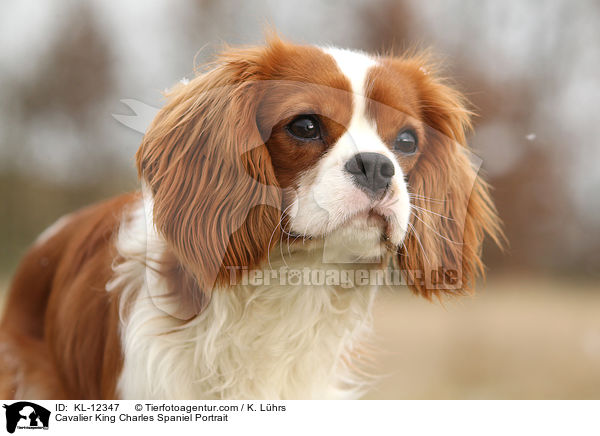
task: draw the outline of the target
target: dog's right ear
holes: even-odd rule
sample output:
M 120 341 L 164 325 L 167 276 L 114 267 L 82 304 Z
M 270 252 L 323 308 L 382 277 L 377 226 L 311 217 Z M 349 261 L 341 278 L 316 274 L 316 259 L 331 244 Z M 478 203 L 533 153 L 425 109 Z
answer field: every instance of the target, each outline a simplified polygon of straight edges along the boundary
M 260 82 L 266 78 L 261 65 L 266 52 L 279 42 L 273 41 L 269 47 L 229 50 L 220 56 L 214 69 L 199 76 L 186 85 L 180 85 L 170 93 L 168 103 L 158 114 L 145 136 L 136 157 L 139 174 L 148 186 L 152 196 L 154 224 L 185 271 L 193 275 L 204 296 L 195 299 L 198 313 L 208 304 L 213 286 L 217 284 L 229 284 L 234 281 L 239 268 L 252 268 L 264 260 L 268 250 L 280 237 L 276 234 L 281 214 L 282 196 L 272 166 L 270 157 L 256 124 L 257 107 L 261 97 Z

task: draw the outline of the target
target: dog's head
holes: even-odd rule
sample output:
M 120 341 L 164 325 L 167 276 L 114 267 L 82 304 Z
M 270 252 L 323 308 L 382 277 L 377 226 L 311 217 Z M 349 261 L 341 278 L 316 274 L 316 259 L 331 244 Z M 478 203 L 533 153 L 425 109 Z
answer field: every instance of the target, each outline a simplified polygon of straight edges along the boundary
M 205 295 L 217 283 L 229 283 L 231 267 L 260 267 L 274 245 L 283 241 L 299 248 L 326 240 L 349 259 L 377 259 L 383 252 L 394 253 L 411 288 L 428 297 L 450 286 L 455 291 L 469 288 L 482 266 L 479 254 L 485 233 L 498 237 L 498 221 L 486 187 L 470 160 L 464 133 L 470 127 L 469 113 L 460 94 L 442 82 L 424 56 L 379 57 L 338 49 L 294 45 L 273 37 L 265 47 L 226 49 L 210 69 L 187 84 L 176 87 L 146 134 L 137 155 L 138 169 L 153 198 L 155 227 L 168 243 L 174 257 L 193 277 Z M 441 272 L 447 286 L 430 279 Z

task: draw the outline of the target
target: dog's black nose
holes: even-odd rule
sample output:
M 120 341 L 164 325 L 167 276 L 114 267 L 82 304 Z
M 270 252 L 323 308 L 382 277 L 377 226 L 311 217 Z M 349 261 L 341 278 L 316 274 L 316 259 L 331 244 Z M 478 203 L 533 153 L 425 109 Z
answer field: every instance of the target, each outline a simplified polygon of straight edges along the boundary
M 373 152 L 363 152 L 355 155 L 345 163 L 345 170 L 352 175 L 355 184 L 369 193 L 376 196 L 382 194 L 387 188 L 395 172 L 394 166 L 391 160 L 382 154 Z

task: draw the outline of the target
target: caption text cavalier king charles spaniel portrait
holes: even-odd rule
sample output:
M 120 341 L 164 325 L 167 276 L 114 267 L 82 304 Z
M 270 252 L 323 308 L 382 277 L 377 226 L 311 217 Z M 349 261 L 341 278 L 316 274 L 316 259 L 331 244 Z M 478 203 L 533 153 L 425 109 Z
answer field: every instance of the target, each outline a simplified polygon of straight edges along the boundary
M 239 399 L 358 398 L 369 386 L 370 376 L 364 374 L 370 339 L 371 311 L 377 288 L 410 289 L 426 298 L 467 293 L 483 270 L 480 245 L 487 234 L 497 242 L 501 236 L 495 210 L 465 139 L 471 116 L 460 93 L 446 85 L 425 55 L 380 56 L 328 47 L 294 45 L 271 35 L 265 47 L 227 48 L 190 83 L 177 85 L 147 131 L 136 156 L 142 189 L 67 215 L 43 233 L 31 247 L 14 276 L 0 330 L 0 394 L 5 398 L 72 399 Z

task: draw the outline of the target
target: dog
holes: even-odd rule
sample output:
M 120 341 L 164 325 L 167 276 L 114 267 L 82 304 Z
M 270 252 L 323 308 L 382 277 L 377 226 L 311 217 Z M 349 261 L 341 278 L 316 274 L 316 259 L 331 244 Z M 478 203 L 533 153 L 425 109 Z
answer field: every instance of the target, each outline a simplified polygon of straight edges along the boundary
M 471 114 L 462 95 L 443 81 L 426 55 L 379 56 L 343 49 L 293 44 L 271 35 L 264 46 L 227 48 L 191 82 L 176 85 L 146 133 L 135 158 L 141 181 L 141 191 L 120 196 L 63 217 L 36 240 L 15 273 L 1 325 L 0 391 L 7 398 L 98 399 L 242 399 L 357 398 L 369 384 L 361 374 L 362 349 L 368 344 L 372 305 L 383 274 L 401 272 L 391 286 L 407 286 L 425 298 L 469 292 L 482 271 L 481 246 L 486 234 L 498 243 L 502 230 L 487 187 L 472 163 L 466 141 Z

